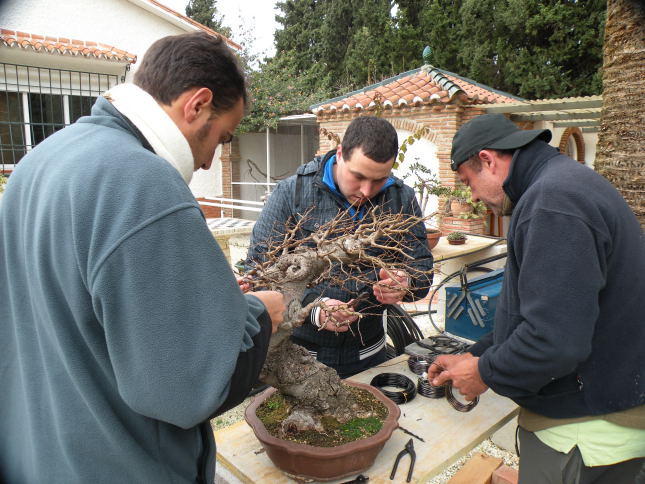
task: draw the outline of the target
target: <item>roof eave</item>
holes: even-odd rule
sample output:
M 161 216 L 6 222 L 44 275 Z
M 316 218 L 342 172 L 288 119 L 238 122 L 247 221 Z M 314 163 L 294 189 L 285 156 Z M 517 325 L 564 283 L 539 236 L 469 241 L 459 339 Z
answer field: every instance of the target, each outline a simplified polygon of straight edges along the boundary
M 155 0 L 127 0 L 130 2 L 158 16 L 187 32 L 202 30 L 208 33 L 222 37 L 233 50 L 240 51 L 242 47 L 225 36 L 189 18 L 184 15 L 169 8 Z

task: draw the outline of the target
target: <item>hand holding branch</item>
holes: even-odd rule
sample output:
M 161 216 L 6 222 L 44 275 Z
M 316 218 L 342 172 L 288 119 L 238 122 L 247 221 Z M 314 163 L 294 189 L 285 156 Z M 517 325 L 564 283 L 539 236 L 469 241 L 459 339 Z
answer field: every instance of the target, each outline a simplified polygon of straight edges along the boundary
M 251 279 L 247 277 L 243 276 L 242 277 L 238 276 L 237 275 L 236 279 L 241 291 L 244 293 L 248 293 L 251 289 Z
M 377 300 L 382 304 L 396 304 L 402 301 L 408 291 L 409 285 L 409 277 L 404 271 L 398 270 L 390 270 L 381 268 L 379 272 L 379 281 L 373 287 L 373 293 Z
M 334 299 L 329 299 L 321 303 L 321 308 L 319 316 L 319 324 L 321 329 L 338 332 L 345 332 L 349 330 L 349 325 L 359 319 L 359 314 L 351 308 L 351 301 L 348 303 Z

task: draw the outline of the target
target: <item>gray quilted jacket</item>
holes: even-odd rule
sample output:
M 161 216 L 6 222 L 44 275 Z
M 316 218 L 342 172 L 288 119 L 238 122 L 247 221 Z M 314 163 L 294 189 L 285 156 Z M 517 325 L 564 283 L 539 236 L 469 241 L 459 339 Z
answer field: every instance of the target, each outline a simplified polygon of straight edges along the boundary
M 251 267 L 255 261 L 261 260 L 269 242 L 281 239 L 288 224 L 300 219 L 305 212 L 311 210 L 302 224 L 300 235 L 302 239 L 345 210 L 342 197 L 332 192 L 323 182 L 324 164 L 336 152 L 332 151 L 321 157 L 317 157 L 297 170 L 297 174 L 280 182 L 269 198 L 254 227 L 246 264 Z M 400 255 L 394 255 L 381 249 L 369 249 L 369 254 L 389 258 L 394 263 L 406 263 L 418 270 L 427 272 L 411 280 L 412 292 L 405 300 L 414 300 L 426 296 L 433 277 L 429 272 L 433 265 L 432 254 L 428 248 L 424 224 L 417 224 L 403 239 L 415 260 L 411 263 Z M 395 177 L 394 183 L 371 199 L 373 205 L 392 212 L 421 216 L 421 211 L 412 189 Z M 369 314 L 375 314 L 383 309 L 373 297 L 370 285 L 358 285 L 356 281 L 346 278 L 343 287 L 330 286 L 323 283 L 307 289 L 302 302 L 306 304 L 318 297 L 323 296 L 344 301 L 348 301 L 364 291 L 369 291 Z M 319 330 L 309 323 L 293 331 L 295 337 L 323 346 L 361 345 L 361 338 L 348 332 L 341 338 L 333 332 Z M 361 325 L 362 344 L 366 345 L 384 335 L 383 325 L 379 324 L 363 324 L 369 318 L 363 318 Z M 378 273 L 366 265 L 362 270 L 373 281 L 378 280 Z M 344 341 L 351 338 L 355 341 Z

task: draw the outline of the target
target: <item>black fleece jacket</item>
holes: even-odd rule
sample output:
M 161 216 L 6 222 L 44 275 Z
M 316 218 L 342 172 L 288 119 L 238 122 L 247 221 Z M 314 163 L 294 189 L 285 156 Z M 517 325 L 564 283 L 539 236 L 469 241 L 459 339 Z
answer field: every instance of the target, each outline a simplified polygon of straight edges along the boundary
M 471 347 L 471 353 L 480 357 L 479 370 L 483 381 L 494 391 L 539 414 L 554 418 L 566 418 L 606 414 L 645 404 L 645 239 L 638 221 L 619 193 L 606 179 L 587 167 L 563 155 L 543 141 L 537 140 L 515 153 L 504 189 L 514 204 L 508 235 L 508 256 L 503 287 L 497 306 L 494 331 Z

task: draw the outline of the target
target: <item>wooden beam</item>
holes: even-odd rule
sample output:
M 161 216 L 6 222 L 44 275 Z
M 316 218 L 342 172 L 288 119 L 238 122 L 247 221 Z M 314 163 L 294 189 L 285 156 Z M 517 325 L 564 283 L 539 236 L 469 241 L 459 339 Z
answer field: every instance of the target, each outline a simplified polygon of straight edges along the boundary
M 600 123 L 600 119 L 596 120 L 580 120 L 562 121 L 554 122 L 553 126 L 556 128 L 563 127 L 597 127 Z
M 592 119 L 599 119 L 601 115 L 600 109 L 596 110 L 580 110 L 551 112 L 534 112 L 523 114 L 511 114 L 511 119 L 514 121 L 542 121 L 565 120 L 583 119 L 587 120 Z
M 502 458 L 497 458 L 480 453 L 476 453 L 465 464 L 448 482 L 448 484 L 491 484 L 492 476 L 493 472 L 503 464 Z
M 497 113 L 509 113 L 570 110 L 575 109 L 593 109 L 602 107 L 602 96 L 588 96 L 590 97 L 568 98 L 545 100 L 529 101 L 513 103 L 500 103 L 480 106 L 490 114 Z

